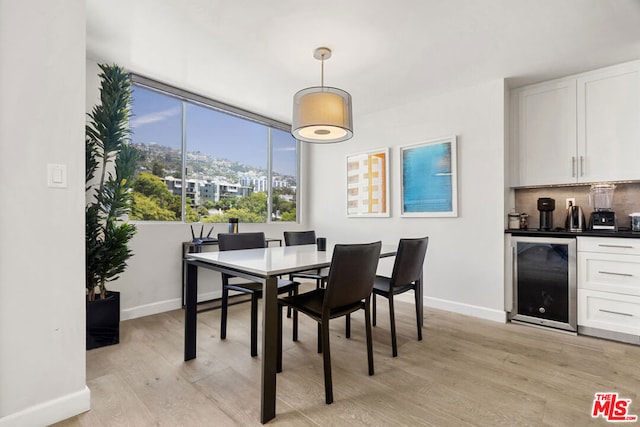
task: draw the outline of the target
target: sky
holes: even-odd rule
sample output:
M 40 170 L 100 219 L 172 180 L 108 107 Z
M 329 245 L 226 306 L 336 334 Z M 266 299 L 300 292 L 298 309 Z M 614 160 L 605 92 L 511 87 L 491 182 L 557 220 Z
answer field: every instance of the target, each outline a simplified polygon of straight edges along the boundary
M 224 158 L 262 169 L 267 169 L 268 130 L 266 126 L 242 119 L 191 103 L 186 103 L 186 122 L 187 152 L 199 151 L 218 158 Z M 182 101 L 162 94 L 133 85 L 133 103 L 131 125 L 133 132 L 132 139 L 134 143 L 155 143 L 177 149 L 181 149 L 182 133 L 181 125 L 182 117 Z M 295 176 L 297 162 L 296 153 L 296 141 L 288 132 L 274 130 L 272 134 L 274 172 Z M 264 140 L 264 144 L 256 143 Z

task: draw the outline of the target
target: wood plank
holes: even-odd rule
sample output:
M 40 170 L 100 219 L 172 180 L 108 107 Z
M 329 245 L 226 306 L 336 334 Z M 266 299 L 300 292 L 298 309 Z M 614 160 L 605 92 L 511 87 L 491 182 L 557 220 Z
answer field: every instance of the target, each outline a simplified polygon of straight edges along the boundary
M 291 342 L 291 319 L 285 319 L 283 337 L 283 372 L 277 376 L 277 416 L 269 425 L 337 425 L 496 426 L 500 425 L 541 426 L 606 425 L 605 419 L 591 419 L 591 408 L 595 392 L 617 391 L 621 397 L 632 399 L 630 413 L 640 415 L 640 370 L 636 368 L 640 355 L 640 347 L 583 336 L 577 336 L 515 324 L 502 324 L 432 309 L 426 309 L 423 341 L 417 342 L 413 304 L 396 301 L 399 356 L 392 358 L 387 306 L 381 298 L 378 305 L 378 326 L 373 328 L 375 376 L 368 376 L 363 315 L 353 315 L 351 339 L 345 339 L 343 319 L 331 322 L 331 344 L 335 402 L 331 405 L 324 404 L 322 357 L 316 350 L 316 323 L 300 315 L 300 342 Z M 219 309 L 198 316 L 198 358 L 185 363 L 182 358 L 184 316 L 181 310 L 121 322 L 121 344 L 87 352 L 87 379 L 92 392 L 92 410 L 58 424 L 58 427 L 138 425 L 259 425 L 259 392 L 261 359 L 249 357 L 249 306 L 242 304 L 230 307 L 228 339 L 219 340 Z

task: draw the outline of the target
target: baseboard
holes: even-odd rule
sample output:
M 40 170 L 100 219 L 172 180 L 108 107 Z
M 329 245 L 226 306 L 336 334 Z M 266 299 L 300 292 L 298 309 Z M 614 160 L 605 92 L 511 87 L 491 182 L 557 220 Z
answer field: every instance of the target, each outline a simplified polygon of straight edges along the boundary
M 506 323 L 507 317 L 506 312 L 473 305 L 430 297 L 424 297 L 424 305 L 430 307 L 502 323 Z M 182 303 L 181 299 L 177 298 L 176 299 L 168 300 L 121 310 L 121 320 L 128 320 L 178 309 L 182 307 Z M 221 291 L 203 293 L 198 295 L 198 302 L 221 298 Z M 413 296 L 409 293 L 395 296 L 395 300 L 413 303 Z
M 90 390 L 86 385 L 82 390 L 33 406 L 19 412 L 0 418 L 0 427 L 31 426 L 41 426 L 50 425 L 90 410 Z
M 182 307 L 182 301 L 179 297 L 175 299 L 167 300 L 125 309 L 121 309 L 121 320 L 128 320 L 179 309 Z M 198 302 L 221 298 L 221 291 L 211 291 L 213 292 L 202 293 L 198 295 Z
M 448 311 L 492 321 L 503 323 L 505 323 L 507 319 L 506 311 L 501 310 L 489 309 L 489 308 L 462 303 L 446 300 L 430 297 L 424 297 L 423 299 L 425 306 Z
M 597 328 L 581 326 L 578 326 L 578 333 L 582 335 L 587 335 L 595 337 L 637 345 L 640 345 L 640 336 L 624 333 L 612 331 L 609 331 Z

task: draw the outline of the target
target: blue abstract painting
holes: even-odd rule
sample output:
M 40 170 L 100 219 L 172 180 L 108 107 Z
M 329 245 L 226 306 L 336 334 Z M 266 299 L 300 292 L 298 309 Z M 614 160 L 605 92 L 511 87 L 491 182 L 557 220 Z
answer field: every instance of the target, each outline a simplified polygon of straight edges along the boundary
M 402 215 L 407 216 L 457 216 L 457 194 L 455 137 L 423 144 L 401 148 L 402 174 Z

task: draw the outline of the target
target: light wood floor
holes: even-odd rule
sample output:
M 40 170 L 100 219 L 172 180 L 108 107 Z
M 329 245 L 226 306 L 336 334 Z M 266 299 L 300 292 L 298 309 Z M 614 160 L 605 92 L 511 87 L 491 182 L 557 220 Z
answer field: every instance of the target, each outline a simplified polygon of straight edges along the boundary
M 321 355 L 316 352 L 316 323 L 300 315 L 300 342 L 290 341 L 291 321 L 285 319 L 283 371 L 277 378 L 277 416 L 269 425 L 297 426 L 360 425 L 387 426 L 567 426 L 608 425 L 602 418 L 592 419 L 590 415 L 595 392 L 616 392 L 622 397 L 632 399 L 630 414 L 640 415 L 640 347 L 582 336 L 576 336 L 514 324 L 502 324 L 431 309 L 425 311 L 424 340 L 417 342 L 412 304 L 398 302 L 396 306 L 399 356 L 392 359 L 385 299 L 379 299 L 378 326 L 374 328 L 375 376 L 368 377 L 362 313 L 355 315 L 352 322 L 352 339 L 344 339 L 344 320 L 332 322 L 331 345 L 335 402 L 325 406 Z M 202 313 L 198 319 L 198 358 L 187 363 L 183 362 L 183 311 L 179 310 L 122 322 L 120 344 L 89 351 L 87 355 L 87 382 L 91 392 L 91 411 L 57 424 L 56 427 L 89 426 L 213 426 L 259 425 L 260 357 L 251 358 L 249 354 L 249 307 L 245 303 L 231 307 L 227 341 L 219 340 L 219 310 Z

